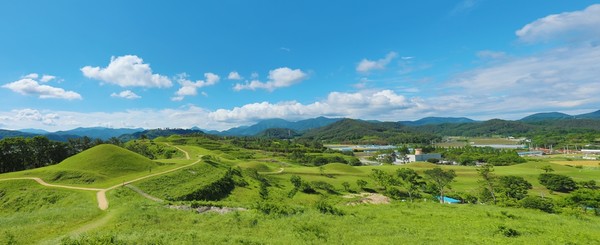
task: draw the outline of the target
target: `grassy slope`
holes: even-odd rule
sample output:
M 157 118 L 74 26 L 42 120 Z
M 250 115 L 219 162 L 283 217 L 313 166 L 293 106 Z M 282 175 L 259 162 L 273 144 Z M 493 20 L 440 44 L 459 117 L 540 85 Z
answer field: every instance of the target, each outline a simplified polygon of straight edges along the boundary
M 78 191 L 44 187 L 31 180 L 19 180 L 17 181 L 0 181 L 0 232 L 0 244 L 7 244 L 11 236 L 19 244 L 28 244 L 42 241 L 63 235 L 102 215 L 102 211 L 98 210 L 94 192 Z
M 179 159 L 165 159 L 156 161 L 152 161 L 138 154 L 122 148 L 111 145 L 99 145 L 69 158 L 58 164 L 41 168 L 10 173 L 0 174 L 0 179 L 20 177 L 39 177 L 50 183 L 55 183 L 66 184 L 76 186 L 106 188 L 135 178 L 170 169 L 193 162 L 195 158 L 191 160 Z
M 591 244 L 600 242 L 600 223 L 597 217 L 581 218 L 562 215 L 552 215 L 536 211 L 481 205 L 442 205 L 435 203 L 421 203 L 417 204 L 397 203 L 390 205 L 337 206 L 347 213 L 343 216 L 324 215 L 317 212 L 310 206 L 301 214 L 289 216 L 267 216 L 252 210 L 221 215 L 212 213 L 196 214 L 189 211 L 166 209 L 162 206 L 140 198 L 129 189 L 118 189 L 109 196 L 121 205 L 124 215 L 116 217 L 109 224 L 89 233 L 81 241 L 94 241 L 111 238 L 117 241 L 133 244 L 155 243 L 176 244 L 258 244 L 262 243 L 277 244 L 399 244 L 422 243 L 529 244 Z M 507 237 L 503 235 L 501 226 L 516 230 L 520 235 L 516 237 Z

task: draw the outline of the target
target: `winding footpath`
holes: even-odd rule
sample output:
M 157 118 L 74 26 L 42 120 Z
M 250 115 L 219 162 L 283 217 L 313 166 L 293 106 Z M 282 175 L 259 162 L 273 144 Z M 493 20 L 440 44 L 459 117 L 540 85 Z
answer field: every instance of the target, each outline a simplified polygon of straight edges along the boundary
M 0 179 L 0 181 L 17 180 L 33 180 L 42 185 L 49 187 L 69 189 L 89 191 L 97 191 L 97 200 L 99 209 L 103 210 L 107 210 L 109 206 L 108 200 L 106 196 L 106 192 L 138 181 L 157 176 L 169 173 L 185 168 L 192 166 L 202 161 L 199 159 L 193 163 L 168 170 L 148 175 L 131 180 L 123 182 L 122 184 L 118 184 L 105 189 L 95 188 L 81 187 L 62 185 L 49 184 L 40 178 L 36 177 L 24 177 L 14 178 Z M 186 160 L 191 160 L 188 152 L 177 146 L 172 146 L 175 148 L 184 153 Z

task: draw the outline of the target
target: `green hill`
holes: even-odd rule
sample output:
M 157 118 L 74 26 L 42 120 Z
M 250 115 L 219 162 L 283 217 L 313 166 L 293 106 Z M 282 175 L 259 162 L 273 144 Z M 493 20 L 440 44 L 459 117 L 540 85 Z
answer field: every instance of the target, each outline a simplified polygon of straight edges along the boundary
M 117 146 L 108 144 L 103 144 L 89 149 L 69 158 L 58 164 L 47 168 L 40 169 L 46 179 L 52 182 L 77 183 L 83 183 L 90 184 L 134 173 L 149 171 L 159 165 L 145 157 L 138 154 Z

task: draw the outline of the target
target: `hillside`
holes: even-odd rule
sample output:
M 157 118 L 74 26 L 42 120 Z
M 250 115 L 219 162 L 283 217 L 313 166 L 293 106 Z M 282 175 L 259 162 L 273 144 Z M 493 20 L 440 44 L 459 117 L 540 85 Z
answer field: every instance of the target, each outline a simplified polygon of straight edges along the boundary
M 600 110 L 599 110 L 597 111 L 596 111 L 588 113 L 577 115 L 576 114 L 575 118 L 590 119 L 600 119 Z
M 285 128 L 300 132 L 329 125 L 342 119 L 337 118 L 333 118 L 320 117 L 316 118 L 308 119 L 294 122 L 289 121 L 281 119 L 270 119 L 261 121 L 253 125 L 249 126 L 243 126 L 234 128 L 224 131 L 217 133 L 218 135 L 237 136 L 253 136 L 258 134 L 265 130 L 272 128 Z
M 82 137 L 86 136 L 92 138 L 96 138 L 106 140 L 112 137 L 118 137 L 125 134 L 131 134 L 142 131 L 144 130 L 140 128 L 135 129 L 123 128 L 114 129 L 114 128 L 95 127 L 89 128 L 85 128 L 79 127 L 81 128 L 77 128 L 70 130 L 62 131 L 58 131 L 53 134 L 60 135 L 74 135 Z
M 460 123 L 468 123 L 475 122 L 477 121 L 464 117 L 427 117 L 414 121 L 400 121 L 401 124 L 411 126 L 433 125 L 438 124 L 451 123 L 455 124 Z
M 265 138 L 286 139 L 292 139 L 300 135 L 299 133 L 291 129 L 283 128 L 270 128 L 263 131 L 256 135 L 256 136 Z
M 538 113 L 524 117 L 518 121 L 527 122 L 537 122 L 547 120 L 573 119 L 573 116 L 564 113 L 556 112 L 549 112 L 545 113 Z
M 343 119 L 339 121 L 327 126 L 309 131 L 299 138 L 301 139 L 312 140 L 329 143 L 355 143 L 382 144 L 408 142 L 427 142 L 439 138 L 426 132 L 416 132 L 398 123 L 392 122 L 369 122 L 360 120 L 348 119 Z
M 143 138 L 144 137 L 148 139 L 154 139 L 162 136 L 167 137 L 173 135 L 182 135 L 199 134 L 203 134 L 203 132 L 199 130 L 189 129 L 171 129 L 167 128 L 165 129 L 155 129 L 147 130 L 136 132 L 132 134 L 128 134 L 122 135 L 118 137 L 122 142 L 126 142 L 131 140 Z
M 138 172 L 148 171 L 158 166 L 156 163 L 138 154 L 117 146 L 106 144 L 102 144 L 94 147 L 66 159 L 62 162 L 49 168 L 55 172 L 53 181 L 63 181 L 68 179 L 81 177 L 88 178 L 88 183 L 97 181 L 91 178 L 112 178 Z

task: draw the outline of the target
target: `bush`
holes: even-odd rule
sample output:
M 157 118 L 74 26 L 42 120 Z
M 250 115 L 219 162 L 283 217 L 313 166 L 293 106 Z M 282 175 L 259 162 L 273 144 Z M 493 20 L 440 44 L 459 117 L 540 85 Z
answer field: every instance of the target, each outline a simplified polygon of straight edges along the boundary
M 316 205 L 317 210 L 322 213 L 325 214 L 339 215 L 340 216 L 344 215 L 344 212 L 336 208 L 332 205 L 328 203 L 328 202 L 324 200 L 320 200 Z
M 545 199 L 540 197 L 534 196 L 529 196 L 519 201 L 520 206 L 524 208 L 535 209 L 541 210 L 548 213 L 554 213 L 554 206 L 553 202 L 549 199 Z
M 539 177 L 540 183 L 550 190 L 567 193 L 577 189 L 577 183 L 571 178 L 567 176 L 555 174 L 547 173 L 542 173 Z
M 304 182 L 302 182 L 300 188 L 298 188 L 299 190 L 300 191 L 307 194 L 313 194 L 317 193 L 315 189 L 308 183 Z
M 287 216 L 301 213 L 304 211 L 303 209 L 285 205 L 283 204 L 277 204 L 270 202 L 263 201 L 257 203 L 256 208 L 258 210 L 264 214 L 271 215 L 276 215 Z

